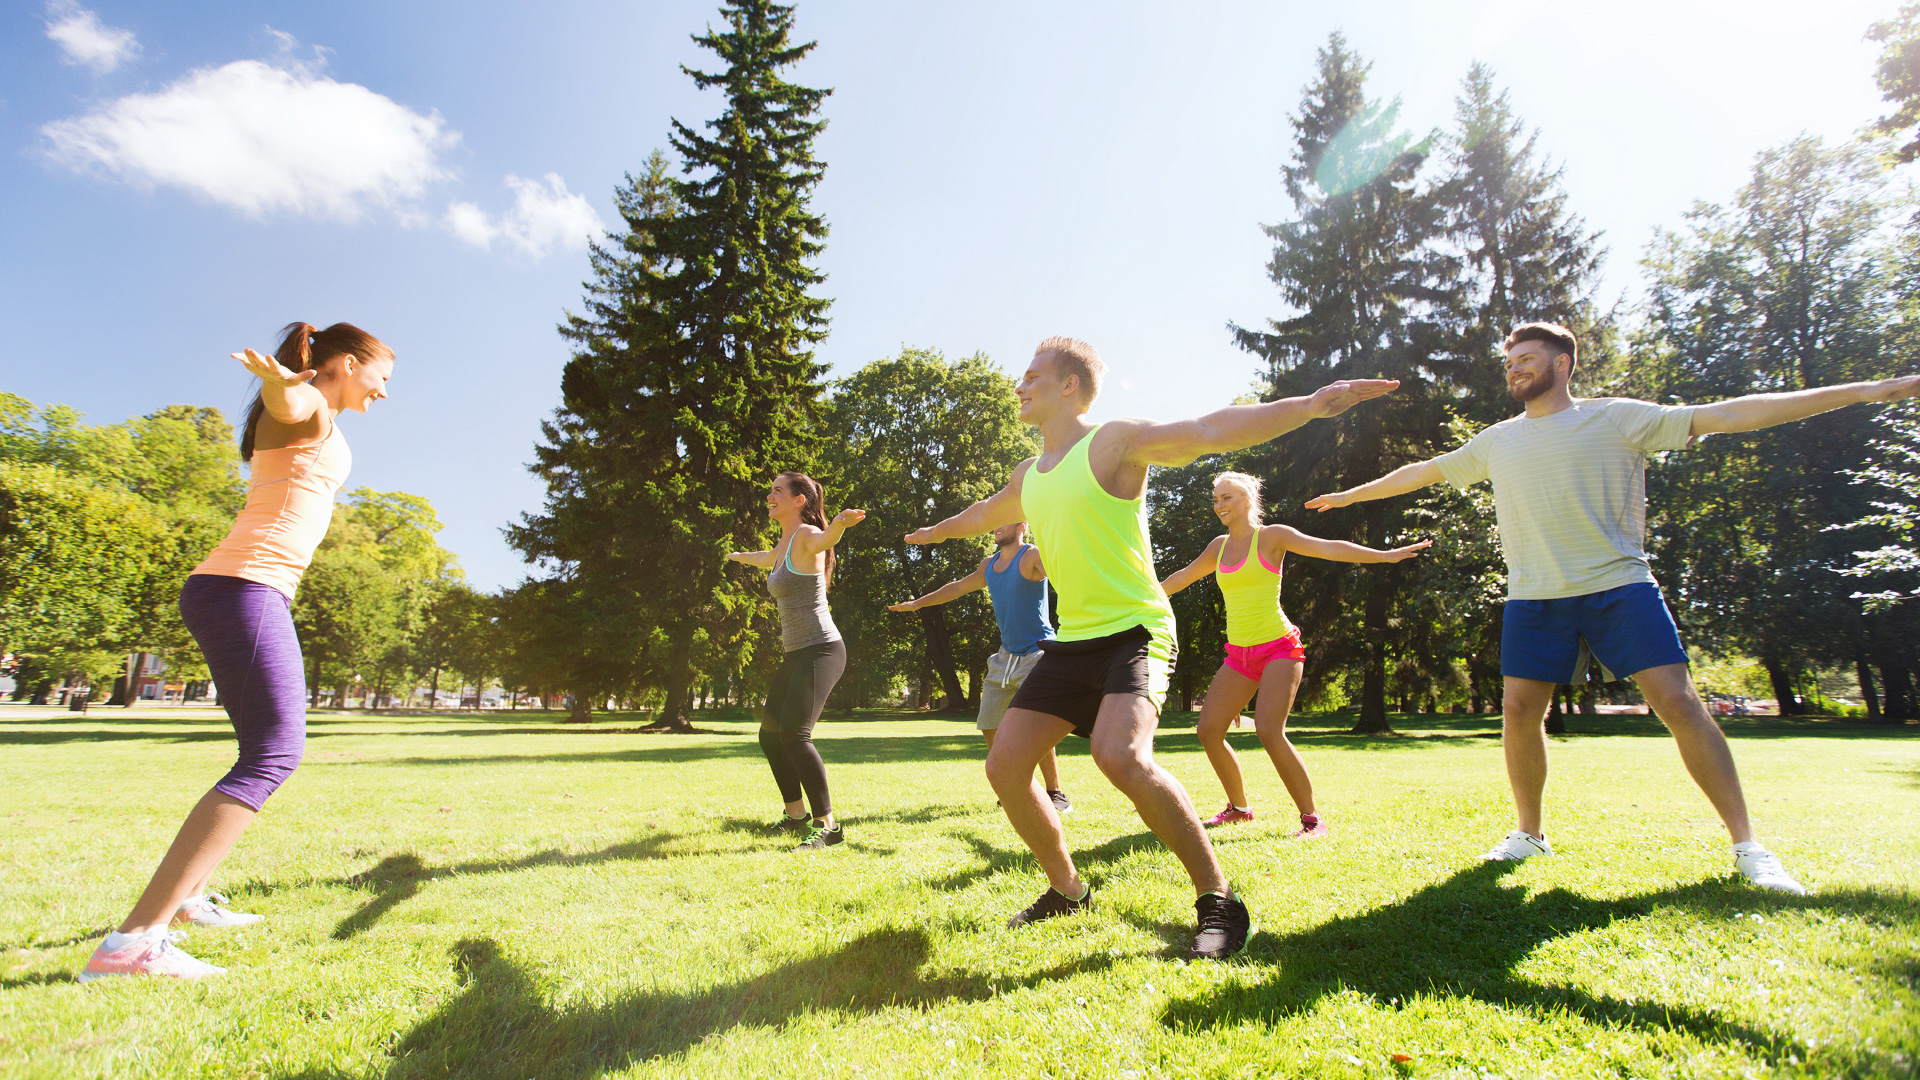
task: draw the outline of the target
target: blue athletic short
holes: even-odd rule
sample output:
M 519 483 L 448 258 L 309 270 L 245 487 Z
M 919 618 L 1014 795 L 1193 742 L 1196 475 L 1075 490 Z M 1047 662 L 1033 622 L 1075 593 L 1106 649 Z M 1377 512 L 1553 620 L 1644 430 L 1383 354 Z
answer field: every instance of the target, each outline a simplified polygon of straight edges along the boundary
M 1572 682 L 1578 665 L 1580 640 L 1584 637 L 1593 655 L 1607 670 L 1623 678 L 1653 667 L 1688 662 L 1675 622 L 1656 585 L 1645 581 L 1585 595 L 1547 600 L 1508 600 L 1504 610 L 1501 668 L 1504 676 L 1558 683 Z

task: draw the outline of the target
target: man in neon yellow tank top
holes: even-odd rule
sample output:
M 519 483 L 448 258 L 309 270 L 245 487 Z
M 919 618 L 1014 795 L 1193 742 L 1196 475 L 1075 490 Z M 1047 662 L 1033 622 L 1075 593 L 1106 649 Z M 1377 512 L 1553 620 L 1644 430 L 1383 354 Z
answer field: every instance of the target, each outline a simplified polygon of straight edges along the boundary
M 1021 419 L 1042 432 L 1043 453 L 1018 465 L 1005 489 L 944 521 L 906 536 L 910 544 L 983 534 L 999 526 L 1027 519 L 1059 597 L 1060 627 L 1004 716 L 986 770 L 1011 823 L 1043 867 L 1051 888 L 1008 924 L 1016 927 L 1080 909 L 1092 898 L 1066 848 L 1058 816 L 1033 780 L 1038 761 L 1070 732 L 1089 738 L 1094 762 L 1184 865 L 1198 893 L 1194 956 L 1219 960 L 1242 949 L 1251 930 L 1246 908 L 1233 894 L 1187 793 L 1152 757 L 1152 744 L 1176 649 L 1174 617 L 1153 566 L 1144 499 L 1148 466 L 1185 464 L 1198 456 L 1250 447 L 1394 389 L 1397 381 L 1361 380 L 1331 384 L 1309 397 L 1225 408 L 1196 419 L 1166 423 L 1131 418 L 1096 425 L 1086 419 L 1106 369 L 1092 346 L 1067 337 L 1042 340 L 1017 389 Z

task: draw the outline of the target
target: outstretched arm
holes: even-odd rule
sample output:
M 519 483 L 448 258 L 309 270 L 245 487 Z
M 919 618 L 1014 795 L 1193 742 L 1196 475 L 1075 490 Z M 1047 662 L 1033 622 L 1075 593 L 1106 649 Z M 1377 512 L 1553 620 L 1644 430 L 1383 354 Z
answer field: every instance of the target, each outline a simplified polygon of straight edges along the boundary
M 1388 498 L 1423 488 L 1443 481 L 1444 477 L 1435 461 L 1429 460 L 1405 465 L 1382 477 L 1347 490 L 1320 496 L 1308 501 L 1304 506 L 1321 512 L 1357 502 Z
M 314 368 L 295 374 L 280 364 L 274 356 L 261 354 L 249 348 L 230 356 L 241 361 L 247 370 L 262 380 L 261 399 L 267 414 L 282 424 L 295 425 L 308 421 L 327 406 L 325 398 L 311 383 L 318 373 Z
M 1218 537 L 1211 541 L 1199 556 L 1187 566 L 1173 573 L 1161 582 L 1162 589 L 1169 597 L 1203 578 L 1217 568 L 1219 554 L 1225 539 Z
M 775 564 L 775 550 L 770 550 L 749 552 L 731 552 L 725 556 L 726 560 L 745 564 L 763 569 L 771 569 Z
M 1272 440 L 1315 419 L 1334 416 L 1363 401 L 1386 394 L 1399 387 L 1398 380 L 1352 380 L 1332 383 L 1310 395 L 1251 405 L 1229 406 L 1198 418 L 1165 423 L 1140 421 L 1130 440 L 1130 458 L 1144 465 L 1185 465 L 1200 456 L 1237 450 Z
M 847 528 L 862 521 L 866 517 L 864 509 L 843 509 L 830 523 L 825 530 L 812 529 L 804 526 L 795 534 L 794 544 L 802 555 L 811 556 L 820 554 L 837 545 Z
M 1278 533 L 1285 550 L 1304 556 L 1351 563 L 1396 563 L 1416 556 L 1434 542 L 1427 540 L 1391 550 L 1376 549 L 1350 542 L 1313 537 L 1289 526 L 1268 526 Z
M 1743 396 L 1699 407 L 1692 413 L 1690 433 L 1697 436 L 1713 433 L 1752 431 L 1790 422 L 1858 403 L 1896 401 L 1920 396 L 1920 376 L 1907 376 L 1876 381 L 1815 388 L 1800 391 Z
M 905 542 L 912 544 L 929 544 L 951 539 L 985 534 L 1000 526 L 1025 520 L 1020 500 L 1020 489 L 1022 478 L 1034 459 L 1029 459 L 1016 467 L 1013 477 L 1005 488 L 933 526 L 921 528 L 906 535 Z
M 898 612 L 910 612 L 921 608 L 947 603 L 973 591 L 984 589 L 986 585 L 984 562 L 966 577 L 949 582 L 918 598 L 889 606 L 888 610 Z

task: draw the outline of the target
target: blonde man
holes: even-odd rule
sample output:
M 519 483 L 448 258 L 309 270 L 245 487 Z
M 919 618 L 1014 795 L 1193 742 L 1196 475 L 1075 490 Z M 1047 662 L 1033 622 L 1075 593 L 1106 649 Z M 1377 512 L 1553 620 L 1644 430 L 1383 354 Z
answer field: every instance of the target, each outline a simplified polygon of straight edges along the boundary
M 1199 418 L 1168 423 L 1134 418 L 1094 424 L 1086 418 L 1106 369 L 1092 345 L 1055 336 L 1041 342 L 1017 387 L 1021 419 L 1042 433 L 1042 453 L 1017 465 L 1005 489 L 956 515 L 905 537 L 912 544 L 981 534 L 1024 519 L 1030 523 L 1059 598 L 1060 627 L 1012 702 L 987 759 L 987 772 L 1011 823 L 1040 863 L 1051 887 L 1009 923 L 1015 927 L 1080 910 L 1092 897 L 1065 846 L 1059 817 L 1032 779 L 1039 760 L 1070 733 L 1087 737 L 1095 763 L 1182 863 L 1195 887 L 1198 926 L 1192 956 L 1219 960 L 1242 950 L 1252 929 L 1245 905 L 1234 896 L 1198 816 L 1182 786 L 1153 760 L 1152 747 L 1176 646 L 1173 613 L 1154 570 L 1144 497 L 1148 468 L 1255 445 L 1394 389 L 1397 381 L 1371 380 L 1335 383 L 1310 396 L 1222 409 Z

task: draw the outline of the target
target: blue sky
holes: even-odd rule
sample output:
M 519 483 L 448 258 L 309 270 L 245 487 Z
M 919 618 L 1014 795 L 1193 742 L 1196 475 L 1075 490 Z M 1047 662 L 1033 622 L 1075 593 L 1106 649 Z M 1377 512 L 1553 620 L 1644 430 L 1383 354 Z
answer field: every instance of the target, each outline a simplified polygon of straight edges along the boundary
M 615 220 L 610 192 L 664 137 L 671 117 L 698 124 L 719 109 L 678 71 L 709 59 L 688 40 L 715 18 L 713 3 L 243 3 L 28 2 L 0 15 L 0 388 L 113 422 L 177 401 L 241 409 L 250 384 L 228 351 L 267 346 L 285 322 L 352 320 L 395 346 L 393 399 L 346 423 L 357 461 L 351 484 L 429 496 L 472 582 L 496 588 L 525 573 L 498 530 L 543 494 L 524 468 L 567 354 L 553 327 L 580 298 L 586 230 Z M 833 229 L 823 261 L 834 327 L 820 354 L 840 374 L 910 344 L 1022 366 L 1039 337 L 1064 332 L 1098 344 L 1115 375 L 1095 416 L 1182 416 L 1226 402 L 1246 388 L 1254 371 L 1225 329 L 1278 313 L 1259 225 L 1290 215 L 1277 175 L 1316 49 L 1338 27 L 1372 64 L 1375 93 L 1401 96 L 1410 129 L 1446 124 L 1465 67 L 1485 59 L 1566 173 L 1574 208 L 1607 234 L 1609 296 L 1637 296 L 1639 255 L 1655 227 L 1675 227 L 1696 199 L 1724 200 L 1743 179 L 1755 152 L 1805 131 L 1843 139 L 1880 113 L 1865 27 L 1895 10 L 1894 0 L 1623 0 L 1611 3 L 1027 3 L 949 5 L 801 2 L 798 31 L 820 46 L 794 77 L 833 90 L 819 151 L 829 168 L 817 202 Z

